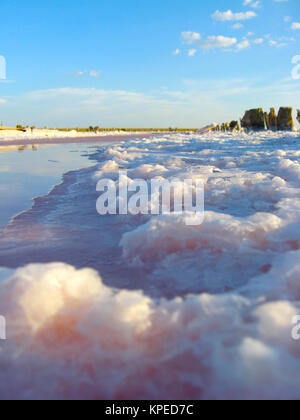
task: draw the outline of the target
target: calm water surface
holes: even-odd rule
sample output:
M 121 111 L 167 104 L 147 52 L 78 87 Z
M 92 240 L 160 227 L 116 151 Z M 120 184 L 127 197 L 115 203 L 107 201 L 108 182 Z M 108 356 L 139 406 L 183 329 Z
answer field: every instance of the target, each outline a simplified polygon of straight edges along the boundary
M 4 226 L 8 224 L 13 217 L 23 211 L 31 208 L 33 203 L 33 198 L 39 196 L 47 194 L 56 184 L 60 183 L 63 174 L 69 171 L 88 167 L 94 165 L 95 161 L 90 157 L 98 149 L 106 145 L 101 142 L 101 145 L 83 144 L 71 144 L 34 146 L 26 147 L 0 147 L 0 226 Z

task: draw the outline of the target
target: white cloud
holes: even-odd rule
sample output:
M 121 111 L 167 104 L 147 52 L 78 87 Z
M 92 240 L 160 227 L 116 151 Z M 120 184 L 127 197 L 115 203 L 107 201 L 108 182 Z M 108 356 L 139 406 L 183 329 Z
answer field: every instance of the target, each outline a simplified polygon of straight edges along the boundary
M 188 31 L 181 33 L 181 37 L 184 43 L 188 45 L 191 45 L 197 41 L 198 41 L 201 39 L 201 35 L 199 33 Z
M 293 22 L 291 26 L 291 29 L 296 30 L 300 30 L 300 22 Z
M 191 32 L 183 32 L 181 35 L 183 42 L 188 45 L 194 45 L 199 48 L 206 50 L 217 48 L 227 48 L 232 46 L 237 43 L 237 39 L 235 38 L 226 37 L 222 36 L 210 36 L 206 39 L 202 40 L 200 35 L 199 33 Z
M 255 45 L 256 44 L 263 44 L 264 43 L 264 39 L 262 38 L 258 38 L 253 41 Z
M 1 99 L 0 97 L 0 104 L 5 104 L 7 101 L 5 99 Z
M 213 19 L 221 21 L 234 21 L 247 20 L 253 18 L 257 16 L 255 12 L 251 11 L 236 13 L 234 13 L 230 10 L 223 12 L 222 12 L 218 10 L 212 15 Z
M 237 23 L 232 25 L 232 29 L 236 29 L 236 30 L 244 28 L 244 25 L 240 23 Z
M 172 54 L 175 56 L 177 56 L 181 54 L 181 50 L 180 49 L 176 49 Z
M 199 44 L 200 48 L 206 49 L 223 48 L 228 48 L 236 44 L 238 39 L 234 38 L 227 37 L 221 36 L 209 36 L 206 40 L 200 41 Z
M 191 57 L 195 56 L 195 55 L 197 51 L 196 49 L 190 49 L 188 52 L 188 56 Z
M 236 48 L 238 49 L 236 50 L 243 50 L 249 48 L 251 45 L 249 40 L 245 40 L 241 41 L 241 42 L 237 44 Z
M 254 8 L 260 8 L 261 6 L 261 4 L 259 0 L 257 1 L 256 1 L 252 3 L 251 4 L 250 6 Z
M 249 6 L 253 8 L 259 8 L 261 7 L 261 3 L 260 0 L 245 0 L 243 4 L 245 5 L 243 6 Z
M 273 38 L 269 35 L 266 36 L 266 37 L 270 46 L 280 48 L 288 46 L 291 43 L 296 41 L 295 38 L 291 37 L 287 37 L 285 36 Z
M 94 70 L 90 71 L 89 72 L 89 76 L 93 77 L 97 77 L 96 78 L 100 76 L 101 72 L 100 74 L 100 71 Z
M 81 77 L 85 75 L 87 75 L 91 77 L 98 78 L 96 77 L 100 77 L 101 73 L 100 71 L 96 70 L 87 70 L 83 71 L 79 71 L 75 73 L 76 76 Z

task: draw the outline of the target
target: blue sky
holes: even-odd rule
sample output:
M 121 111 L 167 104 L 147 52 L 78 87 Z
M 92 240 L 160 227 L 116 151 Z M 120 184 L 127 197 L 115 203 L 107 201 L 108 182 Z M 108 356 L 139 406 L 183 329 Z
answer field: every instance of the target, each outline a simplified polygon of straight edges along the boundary
M 5 57 L 7 64 L 7 80 L 0 81 L 0 119 L 6 124 L 13 125 L 20 123 L 41 126 L 82 126 L 95 125 L 115 127 L 122 126 L 166 126 L 179 126 L 198 127 L 213 121 L 217 122 L 240 117 L 245 108 L 289 105 L 300 108 L 300 80 L 291 77 L 296 64 L 292 64 L 292 58 L 300 54 L 300 13 L 299 0 L 221 0 L 208 2 L 196 0 L 67 0 L 63 2 L 56 0 L 1 0 L 2 21 L 0 31 L 0 55 Z

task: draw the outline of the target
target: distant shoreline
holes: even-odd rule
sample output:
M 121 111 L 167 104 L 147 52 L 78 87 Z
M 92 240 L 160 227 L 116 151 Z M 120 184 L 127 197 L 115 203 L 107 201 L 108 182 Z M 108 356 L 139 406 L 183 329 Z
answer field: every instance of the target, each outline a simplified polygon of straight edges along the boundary
M 0 140 L 0 147 L 15 146 L 40 145 L 62 144 L 83 143 L 97 143 L 116 142 L 120 142 L 133 139 L 137 139 L 150 138 L 158 136 L 168 134 L 165 132 L 160 133 L 154 132 L 147 132 L 143 133 L 132 133 L 112 135 L 92 136 L 65 137 L 54 137 L 32 138 L 23 138 L 8 140 Z

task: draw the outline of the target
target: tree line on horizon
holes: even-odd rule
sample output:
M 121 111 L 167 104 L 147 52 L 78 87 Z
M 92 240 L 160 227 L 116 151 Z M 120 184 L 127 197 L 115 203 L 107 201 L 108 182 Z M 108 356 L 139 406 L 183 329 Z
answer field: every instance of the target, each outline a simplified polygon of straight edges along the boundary
M 171 128 L 173 127 L 165 128 L 112 128 L 108 128 L 92 127 L 92 126 L 88 128 L 59 128 L 56 130 L 63 131 L 74 131 L 74 130 L 78 132 L 108 132 L 112 131 L 133 132 L 139 131 L 143 132 L 153 131 L 162 132 L 173 132 L 192 131 L 196 131 L 199 129 L 195 128 Z

